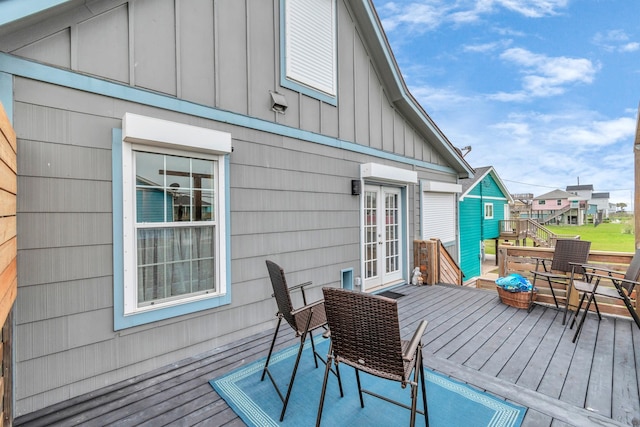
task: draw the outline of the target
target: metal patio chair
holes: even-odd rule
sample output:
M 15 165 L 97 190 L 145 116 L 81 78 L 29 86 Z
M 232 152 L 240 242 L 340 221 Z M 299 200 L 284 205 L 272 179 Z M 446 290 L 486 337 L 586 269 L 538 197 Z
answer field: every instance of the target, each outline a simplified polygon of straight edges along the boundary
M 637 249 L 624 276 L 622 272 L 612 270 L 605 268 L 592 265 L 587 265 L 583 266 L 585 273 L 586 280 L 583 281 L 572 279 L 571 284 L 574 290 L 582 295 L 576 311 L 573 316 L 570 328 L 572 328 L 577 321 L 581 308 L 588 296 L 587 304 L 581 316 L 572 341 L 575 342 L 579 335 L 592 302 L 593 303 L 600 321 L 602 318 L 596 299 L 599 296 L 618 300 L 623 302 L 639 329 L 640 327 L 640 318 L 631 301 L 632 294 L 636 285 L 640 285 L 638 281 L 640 277 L 640 249 Z M 613 285 L 613 287 L 602 285 L 601 281 L 610 281 Z M 636 304 L 638 300 L 637 291 L 636 292 Z
M 570 239 L 558 239 L 556 242 L 552 260 L 548 263 L 549 260 L 544 258 L 536 258 L 536 266 L 535 271 L 530 271 L 533 275 L 533 289 L 538 282 L 546 283 L 549 286 L 556 308 L 560 308 L 558 303 L 553 284 L 562 284 L 568 287 L 572 273 L 582 275 L 585 271 L 579 266 L 586 264 L 588 259 L 591 242 L 589 241 Z M 533 297 L 533 291 L 530 295 L 528 311 L 532 310 L 534 304 Z M 567 311 L 569 304 L 565 303 L 564 309 L 563 324 L 565 324 Z M 567 289 L 567 303 L 569 298 L 569 292 Z M 574 264 L 577 265 L 574 269 Z
M 307 303 L 304 287 L 309 285 L 313 282 L 306 282 L 296 286 L 288 287 L 283 269 L 274 262 L 267 259 L 266 263 L 274 293 L 278 309 L 276 315 L 278 320 L 262 374 L 261 381 L 268 376 L 283 404 L 280 421 L 284 419 L 285 414 L 306 339 L 310 338 L 314 360 L 317 369 L 319 360 L 325 364 L 327 363 L 316 351 L 312 333 L 321 328 L 325 331 L 327 323 L 324 305 L 322 300 L 311 303 Z M 286 395 L 283 395 L 269 369 L 269 364 L 282 320 L 286 320 L 300 340 L 297 356 L 288 384 Z M 294 290 L 300 290 L 303 302 L 303 307 L 294 309 L 290 294 Z M 342 391 L 341 383 L 338 376 L 341 395 Z
M 326 312 L 331 339 L 331 343 L 326 367 L 317 417 L 316 426 L 320 426 L 329 372 L 332 362 L 337 366 L 343 363 L 355 369 L 361 407 L 364 408 L 363 393 L 376 397 L 405 408 L 411 410 L 410 426 L 415 424 L 416 412 L 425 416 L 425 426 L 428 426 L 427 401 L 422 359 L 422 336 L 427 326 L 426 319 L 420 322 L 410 342 L 401 339 L 396 300 L 380 296 L 335 288 L 323 288 Z M 412 402 L 410 407 L 402 403 L 362 388 L 360 380 L 360 371 L 379 377 L 399 382 L 402 388 L 410 386 Z M 422 390 L 423 411 L 417 409 L 418 391 L 419 384 Z

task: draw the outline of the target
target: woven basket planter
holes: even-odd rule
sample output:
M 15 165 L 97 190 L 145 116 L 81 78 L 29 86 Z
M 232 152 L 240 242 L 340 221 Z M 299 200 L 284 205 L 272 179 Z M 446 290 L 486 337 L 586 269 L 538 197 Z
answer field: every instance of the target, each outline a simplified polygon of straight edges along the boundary
M 518 308 L 528 308 L 529 304 L 530 297 L 529 292 L 513 292 L 505 291 L 502 287 L 496 286 L 500 298 L 503 303 L 510 306 Z M 537 292 L 533 290 L 533 301 L 535 301 L 537 296 Z

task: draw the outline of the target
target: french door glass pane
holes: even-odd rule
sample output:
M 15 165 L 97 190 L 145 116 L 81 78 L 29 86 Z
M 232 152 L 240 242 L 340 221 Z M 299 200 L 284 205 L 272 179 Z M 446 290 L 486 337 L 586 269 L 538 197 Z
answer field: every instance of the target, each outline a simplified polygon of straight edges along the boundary
M 386 193 L 385 198 L 385 218 L 386 222 L 385 226 L 386 240 L 386 246 L 385 263 L 386 273 L 394 272 L 399 269 L 399 218 L 398 195 L 394 193 Z
M 377 192 L 369 191 L 365 191 L 365 228 L 364 232 L 365 236 L 365 278 L 370 278 L 378 275 L 377 268 L 378 257 L 377 248 L 378 239 L 377 236 Z

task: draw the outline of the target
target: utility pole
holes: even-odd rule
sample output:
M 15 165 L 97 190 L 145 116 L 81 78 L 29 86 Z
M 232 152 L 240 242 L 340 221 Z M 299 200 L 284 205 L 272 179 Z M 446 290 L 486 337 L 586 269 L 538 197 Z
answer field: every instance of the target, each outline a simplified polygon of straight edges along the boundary
M 637 124 L 633 152 L 634 150 L 634 166 L 635 170 L 634 177 L 634 191 L 635 189 L 634 202 L 635 240 L 635 248 L 640 250 L 640 104 L 638 105 Z

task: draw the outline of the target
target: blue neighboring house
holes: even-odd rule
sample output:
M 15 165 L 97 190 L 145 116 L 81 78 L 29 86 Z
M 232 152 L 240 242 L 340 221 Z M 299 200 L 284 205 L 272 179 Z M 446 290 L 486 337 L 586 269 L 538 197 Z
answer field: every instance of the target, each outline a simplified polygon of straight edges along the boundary
M 500 234 L 499 225 L 500 220 L 509 219 L 509 203 L 513 203 L 513 199 L 502 181 L 493 167 L 486 167 L 476 168 L 474 178 L 461 179 L 462 191 L 459 201 L 460 257 L 460 265 L 465 281 L 481 274 L 481 264 L 484 253 L 483 242 L 489 239 L 498 239 Z

